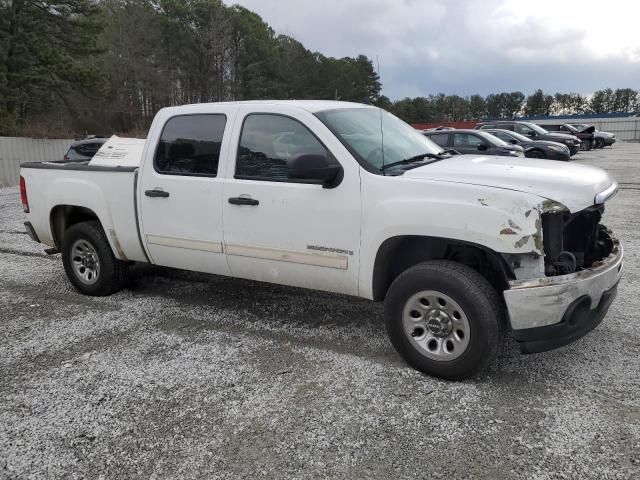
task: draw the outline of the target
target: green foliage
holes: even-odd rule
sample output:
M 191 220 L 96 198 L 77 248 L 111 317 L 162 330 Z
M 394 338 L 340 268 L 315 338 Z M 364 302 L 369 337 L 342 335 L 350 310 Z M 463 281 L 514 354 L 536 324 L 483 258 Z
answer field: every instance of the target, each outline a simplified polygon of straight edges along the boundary
M 85 61 L 88 56 L 97 52 L 94 32 L 97 30 L 99 10 L 91 0 L 19 0 L 5 1 L 0 2 L 0 110 L 0 116 L 19 121 L 31 113 L 47 110 L 65 101 L 70 92 L 89 91 L 100 79 L 98 71 L 92 63 Z
M 392 101 L 380 94 L 381 84 L 371 61 L 365 56 L 334 58 L 310 51 L 294 38 L 276 34 L 256 13 L 237 5 L 228 6 L 220 0 L 0 0 L 0 133 L 11 134 L 41 121 L 43 131 L 50 132 L 61 126 L 75 131 L 108 132 L 144 131 L 157 111 L 162 107 L 190 103 L 273 98 L 296 99 L 334 99 L 370 103 L 391 111 L 409 122 L 438 122 L 479 119 L 484 117 L 509 118 L 518 115 L 562 115 L 586 112 L 631 112 L 640 109 L 640 92 L 629 88 L 597 90 L 590 99 L 575 93 L 546 94 L 540 89 L 527 97 L 520 91 L 468 96 L 438 94 Z
M 301 43 L 290 37 L 276 34 L 257 14 L 237 5 L 227 6 L 220 0 L 0 0 L 0 131 L 6 131 L 43 115 L 57 119 L 61 113 L 73 119 L 72 125 L 76 130 L 111 131 L 144 130 L 160 107 L 179 104 L 250 99 L 285 98 L 337 99 L 373 103 L 379 100 L 380 82 L 371 62 L 366 56 L 333 58 L 309 51 Z

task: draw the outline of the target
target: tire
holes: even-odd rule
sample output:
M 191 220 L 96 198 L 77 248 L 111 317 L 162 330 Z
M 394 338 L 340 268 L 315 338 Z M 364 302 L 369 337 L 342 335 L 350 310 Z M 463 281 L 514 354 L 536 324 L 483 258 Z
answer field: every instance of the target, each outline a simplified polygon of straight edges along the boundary
M 529 158 L 535 158 L 542 159 L 547 158 L 545 154 L 540 150 L 531 150 L 529 153 Z
M 65 233 L 62 249 L 62 258 L 65 271 L 68 278 L 74 287 L 81 293 L 92 296 L 107 296 L 119 291 L 125 283 L 128 264 L 115 258 L 102 227 L 98 221 L 90 221 L 76 224 L 70 227 Z
M 477 272 L 471 268 L 453 261 L 438 260 L 421 263 L 404 271 L 392 283 L 385 299 L 384 314 L 387 331 L 392 344 L 403 359 L 412 367 L 429 375 L 450 380 L 460 380 L 474 376 L 485 370 L 495 359 L 501 340 L 501 327 L 504 316 L 504 307 L 496 290 Z M 447 329 L 440 329 L 436 324 L 452 329 L 446 337 Z M 434 299 L 439 303 L 434 307 Z M 434 339 L 437 347 L 434 351 Z
M 604 140 L 600 138 L 596 138 L 595 141 L 595 148 L 604 148 Z

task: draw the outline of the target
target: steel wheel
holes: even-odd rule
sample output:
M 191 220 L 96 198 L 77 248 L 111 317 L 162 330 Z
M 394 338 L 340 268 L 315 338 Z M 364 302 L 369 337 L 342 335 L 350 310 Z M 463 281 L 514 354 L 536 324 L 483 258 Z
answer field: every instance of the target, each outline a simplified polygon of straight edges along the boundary
M 73 270 L 77 278 L 83 283 L 87 285 L 95 284 L 98 280 L 100 275 L 100 263 L 98 255 L 94 247 L 87 241 L 83 239 L 78 239 L 72 244 L 71 255 Z
M 419 292 L 410 297 L 403 308 L 403 327 L 405 333 L 412 343 L 424 356 L 437 361 L 449 361 L 457 358 L 465 352 L 469 343 L 470 335 L 470 326 L 466 315 L 458 303 L 448 296 L 440 292 L 430 290 Z

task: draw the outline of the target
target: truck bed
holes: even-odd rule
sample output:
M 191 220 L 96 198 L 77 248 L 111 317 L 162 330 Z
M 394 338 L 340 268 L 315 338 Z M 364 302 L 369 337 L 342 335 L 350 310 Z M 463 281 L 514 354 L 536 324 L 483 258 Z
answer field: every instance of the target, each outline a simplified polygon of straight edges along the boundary
M 88 161 L 60 161 L 58 162 L 29 162 L 21 165 L 21 174 L 25 180 L 29 202 L 29 211 L 27 218 L 41 242 L 52 247 L 56 247 L 53 231 L 52 214 L 55 208 L 74 207 L 82 207 L 90 210 L 100 219 L 115 256 L 122 260 L 147 261 L 138 232 L 136 186 L 139 167 L 90 165 Z

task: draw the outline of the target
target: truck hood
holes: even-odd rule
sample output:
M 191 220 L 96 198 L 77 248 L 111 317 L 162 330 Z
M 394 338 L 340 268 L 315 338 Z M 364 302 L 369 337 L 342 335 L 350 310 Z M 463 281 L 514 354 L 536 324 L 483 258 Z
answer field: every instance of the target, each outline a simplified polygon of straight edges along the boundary
M 576 212 L 594 204 L 595 196 L 610 187 L 614 182 L 604 170 L 594 167 L 550 160 L 472 155 L 459 155 L 406 171 L 402 176 L 406 178 L 467 184 L 519 191 L 531 194 L 561 203 L 572 212 Z

